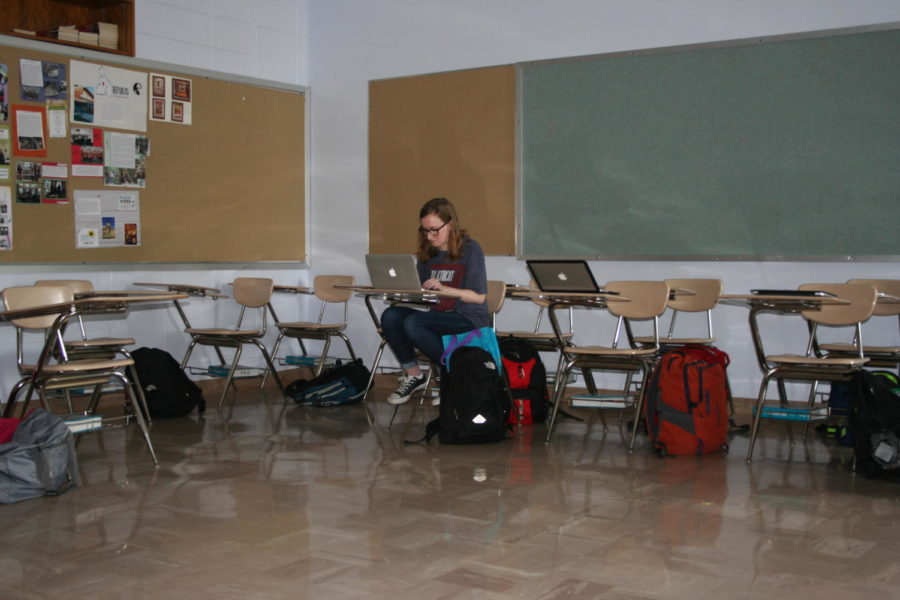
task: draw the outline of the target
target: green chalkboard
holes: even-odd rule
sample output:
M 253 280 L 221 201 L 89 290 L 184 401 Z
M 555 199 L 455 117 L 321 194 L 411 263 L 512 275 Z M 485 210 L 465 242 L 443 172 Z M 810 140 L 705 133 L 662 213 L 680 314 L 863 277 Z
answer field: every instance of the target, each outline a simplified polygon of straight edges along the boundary
M 525 256 L 580 256 L 615 259 L 811 259 L 898 260 L 900 251 L 900 29 L 884 29 L 787 39 L 742 41 L 519 65 L 520 229 L 518 253 Z

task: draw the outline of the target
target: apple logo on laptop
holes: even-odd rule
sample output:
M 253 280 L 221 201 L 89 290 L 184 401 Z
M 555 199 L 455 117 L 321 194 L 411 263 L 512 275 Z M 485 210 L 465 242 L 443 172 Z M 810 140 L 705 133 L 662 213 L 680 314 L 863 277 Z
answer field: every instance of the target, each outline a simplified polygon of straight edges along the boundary
M 567 277 L 565 273 L 564 272 L 560 272 L 558 275 L 559 280 L 563 281 L 567 281 Z
M 394 267 L 390 267 L 388 271 L 389 276 L 392 278 L 396 278 L 397 274 L 396 270 Z

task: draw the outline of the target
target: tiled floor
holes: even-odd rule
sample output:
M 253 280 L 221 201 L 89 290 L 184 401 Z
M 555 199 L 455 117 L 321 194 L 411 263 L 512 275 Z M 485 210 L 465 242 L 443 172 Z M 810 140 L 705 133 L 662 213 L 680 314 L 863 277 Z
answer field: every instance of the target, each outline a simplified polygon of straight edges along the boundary
M 420 433 L 430 406 L 414 415 L 408 432 L 385 430 L 391 410 L 381 389 L 371 404 L 321 410 L 284 405 L 277 393 L 244 391 L 228 421 L 211 409 L 206 416 L 156 422 L 152 431 L 161 466 L 154 468 L 135 429 L 86 434 L 78 447 L 83 486 L 65 495 L 0 506 L 0 598 L 5 599 L 359 599 L 567 599 L 897 598 L 900 593 L 900 486 L 854 477 L 849 471 L 849 452 L 817 438 L 791 445 L 782 425 L 766 424 L 753 465 L 745 465 L 746 435 L 735 435 L 729 455 L 661 459 L 649 453 L 643 439 L 633 455 L 625 451 L 620 431 L 564 420 L 550 445 L 544 444 L 545 425 L 524 428 L 512 442 L 486 446 L 404 445 L 403 439 Z M 412 406 L 400 409 L 401 424 L 408 422 Z

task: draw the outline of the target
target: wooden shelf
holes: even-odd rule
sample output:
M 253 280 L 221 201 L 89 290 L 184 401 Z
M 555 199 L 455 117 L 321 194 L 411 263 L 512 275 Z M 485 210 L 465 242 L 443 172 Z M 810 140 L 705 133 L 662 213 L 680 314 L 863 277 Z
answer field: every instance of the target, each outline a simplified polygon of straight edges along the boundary
M 17 37 L 129 56 L 135 56 L 134 0 L 4 0 L 3 9 L 0 13 L 0 33 Z M 89 26 L 99 22 L 111 23 L 118 26 L 118 48 L 114 49 L 93 45 L 60 40 L 47 34 L 62 25 Z M 36 36 L 13 32 L 13 28 L 38 32 Z

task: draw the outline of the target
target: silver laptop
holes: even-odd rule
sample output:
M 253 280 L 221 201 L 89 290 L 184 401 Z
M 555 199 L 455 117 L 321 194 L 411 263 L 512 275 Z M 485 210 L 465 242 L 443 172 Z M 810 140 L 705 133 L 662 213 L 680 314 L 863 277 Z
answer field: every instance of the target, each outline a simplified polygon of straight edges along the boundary
M 546 292 L 596 293 L 601 291 L 598 286 L 586 261 L 582 260 L 527 260 L 527 266 L 533 279 L 540 290 Z
M 416 267 L 416 257 L 411 254 L 391 254 L 375 255 L 366 255 L 366 262 L 372 287 L 376 289 L 420 291 L 422 287 Z

